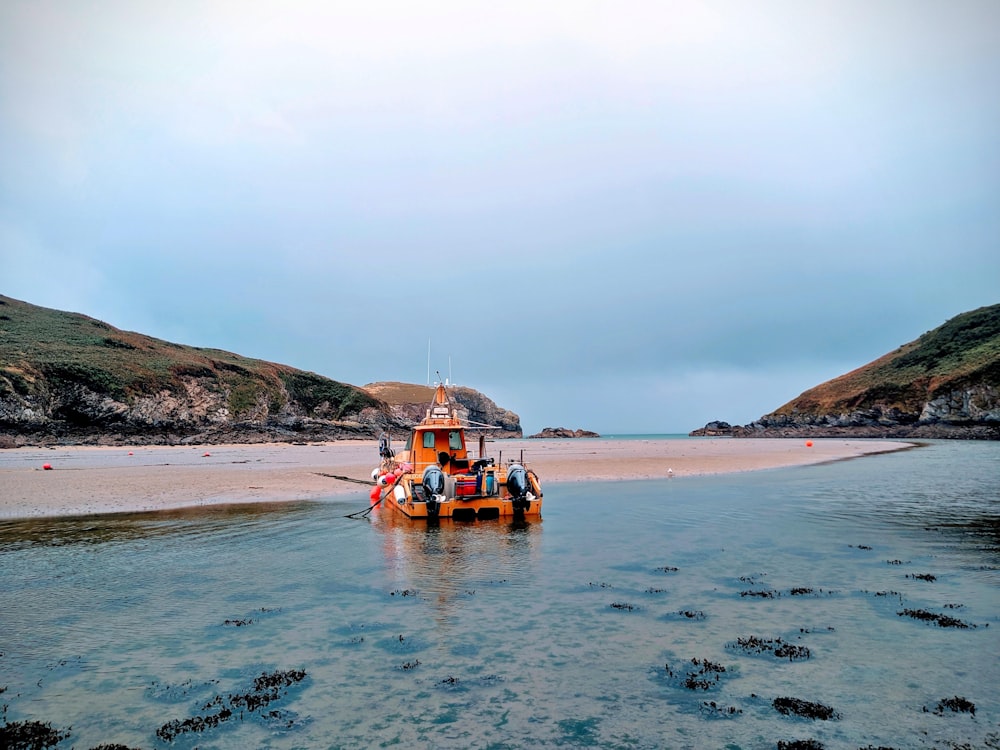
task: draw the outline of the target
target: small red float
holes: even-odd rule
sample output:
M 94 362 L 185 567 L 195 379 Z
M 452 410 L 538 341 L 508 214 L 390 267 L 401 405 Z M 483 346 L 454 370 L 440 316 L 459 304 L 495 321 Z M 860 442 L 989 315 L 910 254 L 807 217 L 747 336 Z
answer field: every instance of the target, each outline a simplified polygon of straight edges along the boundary
M 52 470 L 52 465 L 47 463 L 42 466 L 43 470 Z

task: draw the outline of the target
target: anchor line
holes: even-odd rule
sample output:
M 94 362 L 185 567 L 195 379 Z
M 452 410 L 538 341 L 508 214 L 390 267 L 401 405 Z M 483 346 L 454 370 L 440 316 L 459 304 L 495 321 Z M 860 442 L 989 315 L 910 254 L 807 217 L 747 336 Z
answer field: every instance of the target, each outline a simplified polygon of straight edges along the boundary
M 313 472 L 314 474 L 343 481 L 351 482 L 368 485 L 372 484 L 371 480 L 365 480 L 340 475 L 336 475 L 320 472 Z
M 372 504 L 364 510 L 345 515 L 344 517 L 354 519 L 366 518 L 372 511 L 376 507 L 382 502 L 387 495 L 383 496 L 380 496 L 379 500 Z
M 341 475 L 337 475 L 321 472 L 313 472 L 314 474 L 343 481 L 358 483 L 370 486 L 373 483 L 369 480 L 364 480 Z M 384 500 L 385 496 L 380 496 L 379 500 L 364 510 L 345 515 L 344 518 L 361 518 L 365 517 Z
M 387 486 L 385 494 L 380 494 L 379 499 L 368 507 L 362 510 L 343 516 L 346 518 L 358 519 L 367 517 L 375 508 L 379 506 L 390 493 L 395 486 L 399 484 L 402 477 L 401 475 L 396 478 L 392 485 Z M 367 484 L 371 483 L 360 480 L 352 479 L 351 481 Z M 325 476 L 332 476 L 330 475 L 322 474 Z

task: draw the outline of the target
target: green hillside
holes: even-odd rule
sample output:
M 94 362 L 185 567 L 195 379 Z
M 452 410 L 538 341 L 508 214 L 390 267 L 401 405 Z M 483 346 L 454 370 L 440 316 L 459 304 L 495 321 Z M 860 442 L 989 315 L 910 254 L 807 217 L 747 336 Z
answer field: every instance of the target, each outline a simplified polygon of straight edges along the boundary
M 750 425 L 730 430 L 734 434 L 745 436 L 848 435 L 860 437 L 895 437 L 1000 439 L 1000 305 L 994 305 L 958 315 L 937 328 L 866 365 L 813 388 Z
M 310 419 L 309 428 L 356 429 L 364 410 L 382 413 L 384 405 L 361 389 L 313 373 L 220 350 L 186 346 L 119 329 L 88 316 L 40 307 L 0 295 L 0 431 L 8 433 L 39 431 L 64 433 L 113 429 L 132 434 L 157 429 L 192 434 L 239 424 L 295 431 Z
M 822 415 L 877 408 L 883 411 L 896 410 L 916 421 L 926 404 L 941 395 L 973 385 L 1000 385 L 1000 304 L 962 314 L 894 351 L 860 368 L 807 391 L 775 411 L 773 415 L 807 414 Z

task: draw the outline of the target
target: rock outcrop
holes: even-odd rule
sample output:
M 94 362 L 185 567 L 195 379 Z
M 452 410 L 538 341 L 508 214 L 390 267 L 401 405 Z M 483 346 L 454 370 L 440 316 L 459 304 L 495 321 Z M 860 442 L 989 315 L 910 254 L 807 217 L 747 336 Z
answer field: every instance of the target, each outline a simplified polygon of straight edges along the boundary
M 486 435 L 495 438 L 520 438 L 523 434 L 518 415 L 499 406 L 479 391 L 463 386 L 448 386 L 447 390 L 459 416 L 474 426 L 482 427 Z M 435 387 L 431 386 L 396 382 L 379 382 L 362 386 L 368 394 L 386 404 L 393 417 L 402 424 L 413 425 L 423 419 L 434 395 Z
M 938 328 L 863 367 L 808 390 L 795 399 L 746 426 L 731 426 L 724 422 L 711 422 L 690 435 L 729 435 L 735 437 L 767 437 L 840 436 L 882 438 L 967 439 L 1000 439 L 1000 304 L 959 315 Z
M 600 438 L 599 433 L 581 429 L 572 430 L 560 427 L 545 427 L 539 432 L 528 437 L 532 439 L 563 438 Z

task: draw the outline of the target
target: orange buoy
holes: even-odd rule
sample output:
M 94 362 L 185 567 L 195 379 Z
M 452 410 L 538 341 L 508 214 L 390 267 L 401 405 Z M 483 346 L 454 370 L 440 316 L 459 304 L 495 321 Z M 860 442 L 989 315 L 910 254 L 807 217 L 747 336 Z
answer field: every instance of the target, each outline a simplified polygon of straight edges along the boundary
M 205 452 L 203 455 L 203 457 L 210 457 L 211 454 L 209 452 Z
M 47 463 L 42 466 L 43 470 L 52 470 L 52 465 Z
M 812 447 L 813 446 L 813 442 L 811 440 L 807 440 L 805 444 L 807 448 L 808 447 Z
M 379 486 L 374 486 L 370 494 L 370 498 L 373 503 L 378 502 L 380 495 L 381 490 Z

